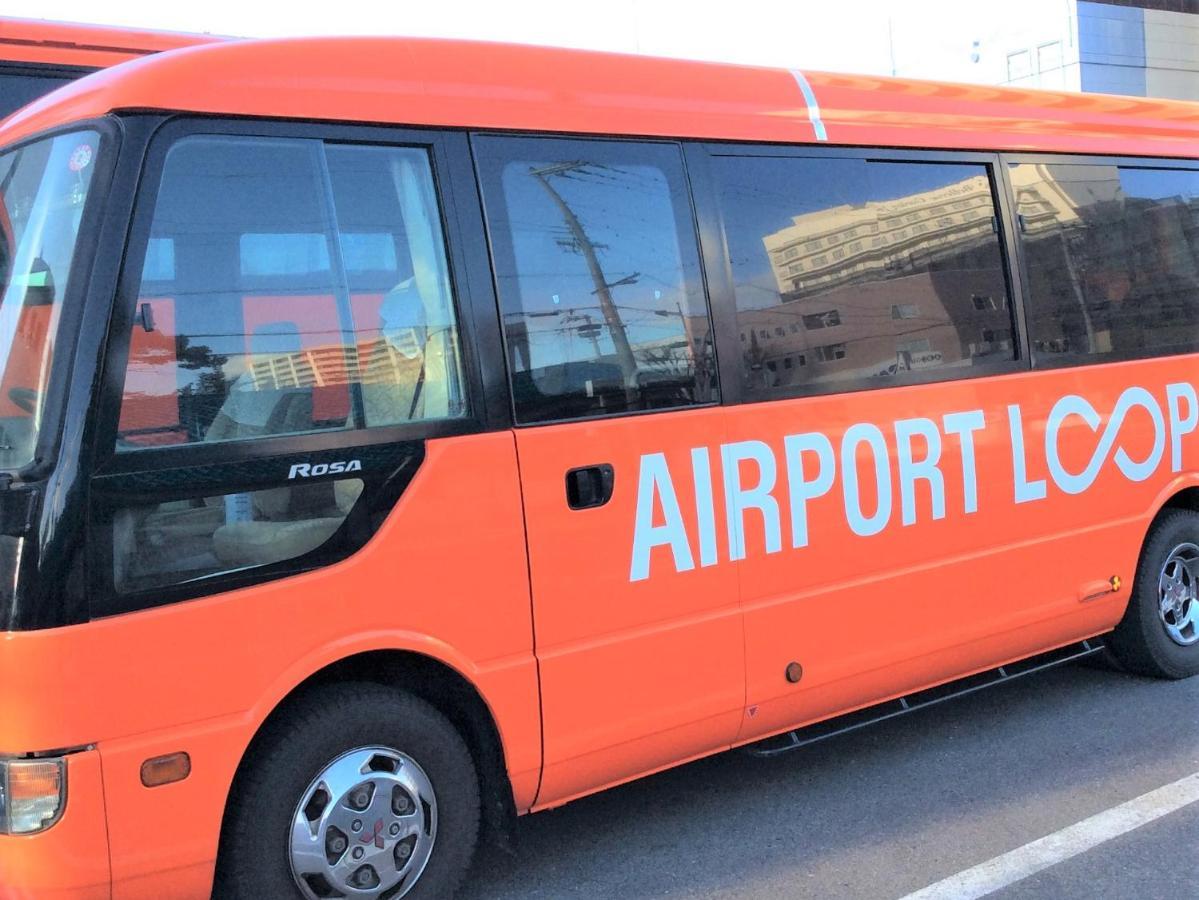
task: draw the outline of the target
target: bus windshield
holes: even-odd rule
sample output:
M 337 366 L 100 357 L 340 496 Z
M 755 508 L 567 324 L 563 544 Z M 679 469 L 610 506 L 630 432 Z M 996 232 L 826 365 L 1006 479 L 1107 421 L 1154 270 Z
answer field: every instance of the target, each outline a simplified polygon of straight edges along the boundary
M 95 166 L 99 135 L 93 131 L 75 131 L 36 141 L 0 154 L 0 470 L 19 469 L 33 461 L 63 297 L 67 288 L 89 185 Z

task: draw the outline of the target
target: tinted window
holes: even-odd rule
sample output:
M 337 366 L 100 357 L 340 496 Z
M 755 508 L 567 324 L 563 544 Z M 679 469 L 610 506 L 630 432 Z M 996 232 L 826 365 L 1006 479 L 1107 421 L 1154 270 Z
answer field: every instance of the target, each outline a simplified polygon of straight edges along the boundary
M 749 390 L 792 389 L 866 379 L 889 385 L 909 372 L 964 370 L 979 363 L 1014 359 L 1016 351 L 993 191 L 987 166 L 972 164 L 934 164 L 815 158 L 716 157 L 713 161 L 734 280 L 744 383 Z
M 475 141 L 491 234 L 517 419 L 526 422 L 681 406 L 715 400 L 714 356 L 689 199 L 678 146 L 594 141 L 485 137 Z
M 329 273 L 331 269 L 328 238 L 324 232 L 311 233 L 247 233 L 240 236 L 239 257 L 242 276 L 253 277 L 312 275 Z
M 178 443 L 238 440 L 263 436 L 385 425 L 463 415 L 465 402 L 460 349 L 439 214 L 427 154 L 418 149 L 333 145 L 303 140 L 193 136 L 178 143 L 169 152 L 154 213 L 133 326 L 118 440 L 120 448 Z
M 1192 351 L 1199 348 L 1199 171 L 1132 168 L 1107 165 L 1049 165 L 1019 164 L 1011 168 L 1030 283 L 1028 317 L 1033 348 L 1041 362 L 1077 355 L 1141 356 Z
M 95 238 L 83 229 L 83 217 L 99 153 L 104 154 L 97 132 L 76 131 L 34 141 L 0 154 L 0 434 L 0 470 L 16 470 L 32 462 L 48 396 L 49 375 L 55 358 L 60 319 L 74 276 L 77 249 L 88 245 Z
M 316 483 L 124 507 L 115 511 L 112 528 L 114 586 L 120 593 L 129 593 L 298 558 L 321 547 L 337 534 L 362 493 L 362 480 L 351 478 Z
M 17 72 L 0 70 L 0 119 L 42 96 L 74 80 L 74 76 L 62 74 L 42 74 L 25 70 Z M 82 76 L 86 72 L 82 71 L 78 74 Z

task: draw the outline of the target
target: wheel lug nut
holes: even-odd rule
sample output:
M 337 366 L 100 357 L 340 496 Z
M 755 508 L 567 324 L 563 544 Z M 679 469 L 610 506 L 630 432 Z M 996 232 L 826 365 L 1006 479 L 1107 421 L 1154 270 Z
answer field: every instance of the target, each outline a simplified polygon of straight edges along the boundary
M 362 824 L 361 820 L 353 820 L 351 827 L 354 832 L 359 832 L 362 828 Z
M 353 854 L 354 859 L 360 859 L 363 857 L 364 853 L 363 849 L 359 847 L 354 849 Z
M 399 824 L 392 824 L 389 830 L 390 834 L 394 836 L 399 834 L 400 828 Z
M 400 857 L 405 859 L 412 853 L 412 848 L 408 843 L 397 845 L 396 853 Z
M 338 854 L 343 853 L 347 846 L 347 841 L 344 837 L 338 836 L 333 836 L 329 842 L 329 848 L 333 853 Z

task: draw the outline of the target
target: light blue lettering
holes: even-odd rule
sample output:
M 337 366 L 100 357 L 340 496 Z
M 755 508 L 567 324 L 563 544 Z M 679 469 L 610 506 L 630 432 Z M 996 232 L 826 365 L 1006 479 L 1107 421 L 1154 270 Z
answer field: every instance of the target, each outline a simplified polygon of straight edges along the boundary
M 809 500 L 822 496 L 831 489 L 834 479 L 835 459 L 833 447 L 826 436 L 817 432 L 785 436 L 784 441 L 784 453 L 787 469 L 790 504 L 792 548 L 806 547 L 809 542 L 807 504 Z M 806 478 L 803 457 L 804 452 L 815 453 L 817 461 L 816 475 L 810 480 Z
M 869 536 L 882 532 L 890 519 L 892 503 L 892 488 L 885 437 L 878 427 L 869 423 L 859 423 L 848 428 L 843 437 L 841 451 L 842 480 L 846 517 L 851 530 L 859 536 Z M 862 512 L 857 461 L 857 449 L 859 444 L 868 444 L 874 459 L 874 473 L 878 488 L 878 506 L 873 516 L 868 517 Z
M 978 508 L 977 489 L 977 468 L 973 432 L 985 429 L 985 417 L 982 409 L 963 412 L 946 414 L 943 418 L 945 434 L 955 434 L 959 436 L 961 446 L 964 504 L 964 512 L 968 514 L 976 512 Z
M 1065 419 L 1072 415 L 1080 417 L 1092 431 L 1097 431 L 1101 422 L 1100 416 L 1088 401 L 1077 395 L 1066 395 L 1055 403 L 1046 421 L 1045 448 L 1047 467 L 1050 475 L 1057 486 L 1068 494 L 1078 494 L 1086 490 L 1094 482 L 1106 452 L 1101 454 L 1098 448 L 1087 467 L 1077 475 L 1067 471 L 1061 462 L 1059 448 L 1059 434 Z
M 1027 480 L 1026 460 L 1021 411 L 1019 405 L 1013 404 L 1008 406 L 1008 416 L 1010 429 L 1014 480 L 1014 495 L 1016 504 L 1044 499 L 1048 493 L 1045 479 Z
M 640 463 L 630 581 L 644 580 L 649 577 L 650 557 L 652 548 L 665 545 L 671 548 L 676 572 L 693 570 L 694 562 L 682 516 L 664 453 L 643 454 Z M 659 498 L 665 521 L 660 527 L 653 524 L 654 501 L 655 494 Z
M 724 482 L 730 559 L 737 560 L 745 558 L 746 550 L 744 518 L 746 509 L 757 509 L 761 511 L 764 521 L 766 553 L 775 553 L 781 551 L 781 534 L 778 505 L 771 493 L 775 485 L 777 476 L 775 459 L 771 448 L 763 442 L 753 440 L 721 445 L 721 453 Z M 753 488 L 745 488 L 741 483 L 740 463 L 746 460 L 754 460 L 759 470 L 759 480 Z
M 708 449 L 703 446 L 691 450 L 692 468 L 696 494 L 696 508 L 698 529 L 700 564 L 703 568 L 717 563 L 716 531 L 710 456 Z
M 1116 449 L 1114 459 L 1118 469 L 1131 481 L 1142 481 L 1151 476 L 1161 462 L 1165 448 L 1165 421 L 1160 406 L 1150 392 L 1140 386 L 1131 386 L 1121 393 L 1091 458 L 1082 471 L 1076 474 L 1066 470 L 1060 459 L 1060 431 L 1066 419 L 1072 415 L 1081 418 L 1093 432 L 1098 432 L 1103 419 L 1088 401 L 1076 395 L 1063 396 L 1053 407 L 1046 422 L 1046 461 L 1051 476 L 1056 484 L 1067 494 L 1079 494 L 1092 486 L 1115 443 L 1130 409 L 1141 407 L 1149 413 L 1154 425 L 1154 444 L 1148 456 L 1142 461 L 1134 461 L 1122 447 Z
M 1134 386 L 1127 389 L 1120 395 L 1096 455 L 1102 450 L 1105 456 L 1107 449 L 1118 434 L 1129 410 L 1137 405 L 1148 412 L 1154 424 L 1154 444 L 1149 456 L 1139 463 L 1132 460 L 1123 447 L 1117 449 L 1114 459 L 1117 466 L 1128 479 L 1135 482 L 1143 481 L 1150 477 L 1159 465 L 1164 455 L 1166 440 L 1166 430 L 1164 417 L 1158 402 L 1149 391 L 1142 387 Z
M 1171 468 L 1175 473 L 1182 470 L 1182 435 L 1194 432 L 1199 423 L 1199 403 L 1194 386 L 1188 382 L 1167 384 L 1166 389 L 1170 423 L 1171 455 Z M 1188 406 L 1188 415 L 1183 419 L 1180 407 L 1182 398 L 1186 398 Z
M 932 420 L 925 418 L 913 418 L 896 421 L 894 425 L 897 445 L 897 456 L 901 503 L 901 517 L 903 525 L 907 526 L 916 523 L 916 481 L 925 480 L 930 486 L 933 520 L 945 517 L 945 487 L 943 474 L 938 467 L 942 449 L 940 432 Z M 916 461 L 913 456 L 912 440 L 917 434 L 926 442 L 926 452 L 923 459 Z

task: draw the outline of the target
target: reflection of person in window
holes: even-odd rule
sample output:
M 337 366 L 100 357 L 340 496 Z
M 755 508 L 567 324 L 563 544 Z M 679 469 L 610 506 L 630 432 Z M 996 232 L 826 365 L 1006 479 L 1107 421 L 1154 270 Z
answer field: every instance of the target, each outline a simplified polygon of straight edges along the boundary
M 1093 345 L 1087 348 L 1092 353 L 1106 353 L 1121 349 L 1118 336 L 1122 320 L 1127 316 L 1129 309 L 1129 296 L 1131 285 L 1129 275 L 1121 268 L 1103 267 L 1087 273 L 1085 281 L 1086 298 L 1094 332 Z
M 429 332 L 425 309 L 415 278 L 411 277 L 400 283 L 385 295 L 380 310 L 380 334 L 378 339 L 363 344 L 360 348 L 364 415 L 368 426 L 399 423 L 422 418 L 423 414 Z
M 1114 352 L 1138 355 L 1155 348 L 1180 347 L 1193 344 L 1195 324 L 1195 295 L 1199 285 L 1186 259 L 1178 254 L 1183 239 L 1166 219 L 1147 222 L 1145 239 L 1138 243 L 1137 262 L 1126 299 L 1112 311 L 1112 343 Z

